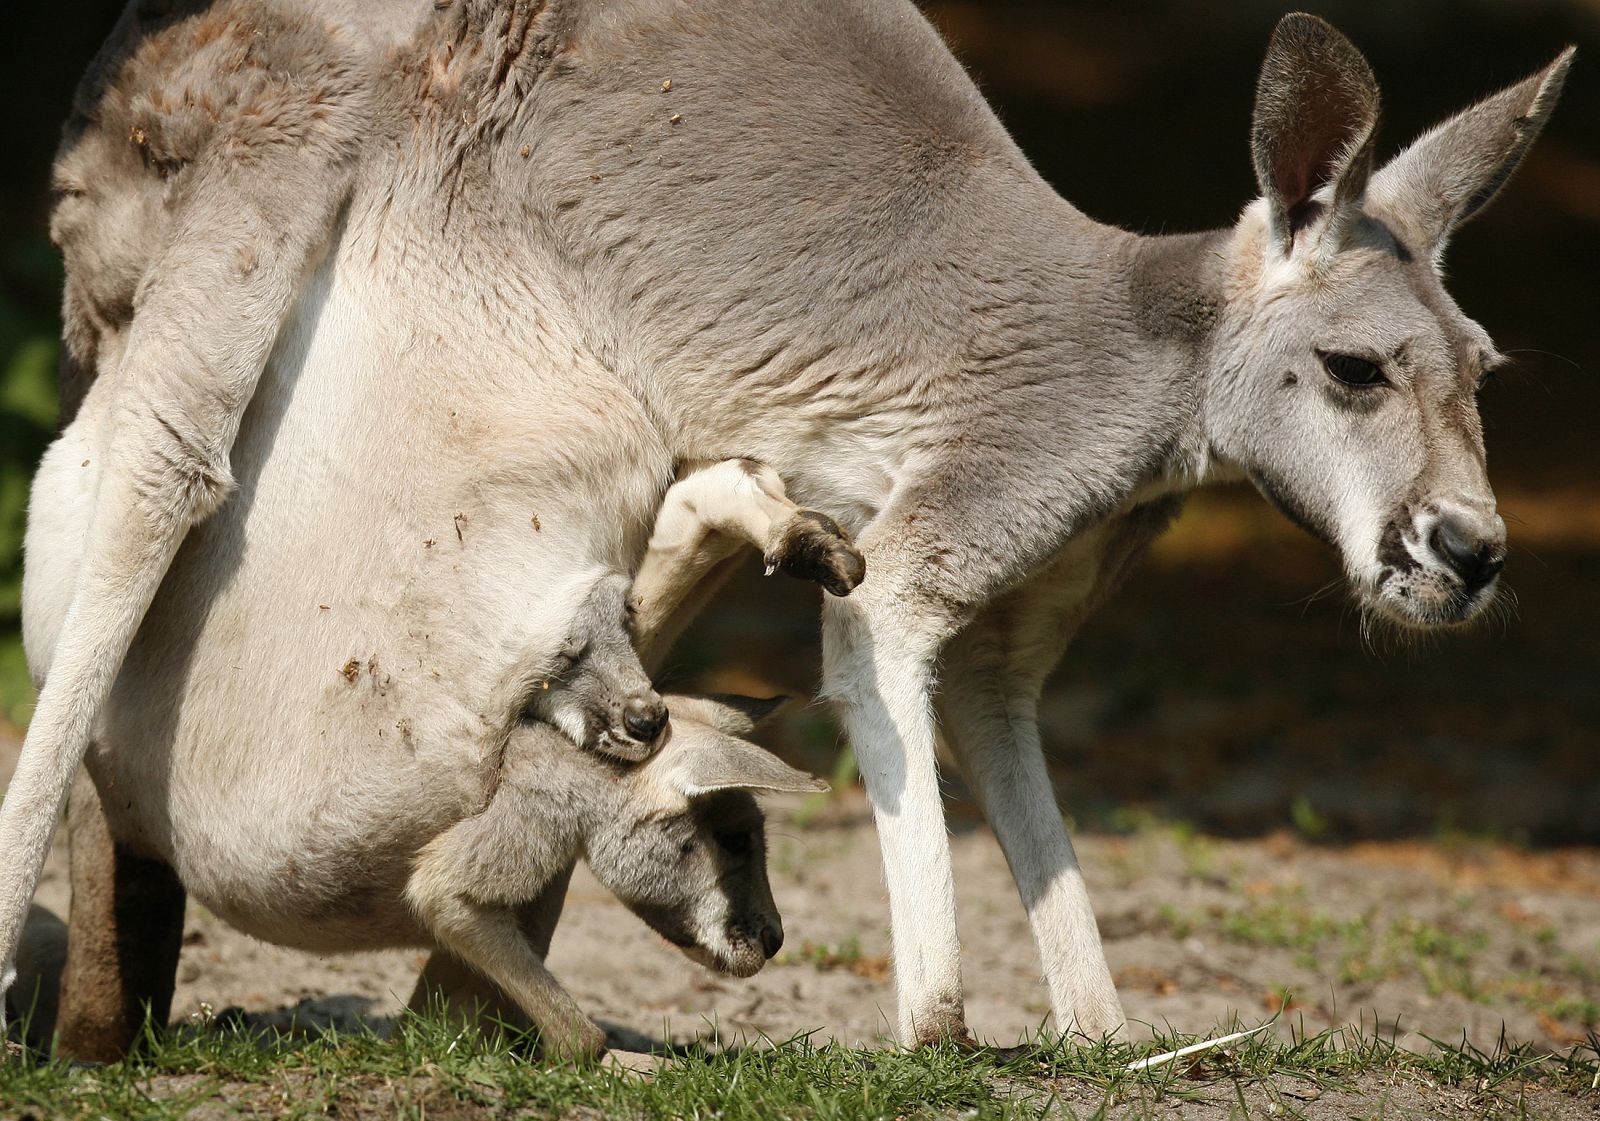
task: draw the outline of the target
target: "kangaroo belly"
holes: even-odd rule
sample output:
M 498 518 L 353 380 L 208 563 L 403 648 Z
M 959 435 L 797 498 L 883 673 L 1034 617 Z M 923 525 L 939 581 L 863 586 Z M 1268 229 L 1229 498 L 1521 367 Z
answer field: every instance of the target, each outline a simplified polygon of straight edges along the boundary
M 310 281 L 247 413 L 232 454 L 238 489 L 210 520 L 191 531 L 139 633 L 103 717 L 93 763 L 114 832 L 124 841 L 173 863 L 191 893 L 238 927 L 275 941 L 328 949 L 411 941 L 418 937 L 398 897 L 415 851 L 444 828 L 483 808 L 498 771 L 501 750 L 515 717 L 506 675 L 564 641 L 563 615 L 596 570 L 620 563 L 649 518 L 594 518 L 597 482 L 572 477 L 562 439 L 585 438 L 568 423 L 542 424 L 560 405 L 515 393 L 543 356 L 501 349 L 494 338 L 442 340 L 422 313 L 334 256 Z M 667 469 L 646 454 L 606 484 L 635 504 Z

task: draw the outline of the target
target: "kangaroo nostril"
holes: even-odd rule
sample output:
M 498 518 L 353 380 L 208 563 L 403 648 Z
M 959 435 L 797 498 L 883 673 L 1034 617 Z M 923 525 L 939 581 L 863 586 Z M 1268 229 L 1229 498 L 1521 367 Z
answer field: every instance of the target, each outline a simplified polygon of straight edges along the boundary
M 635 696 L 625 704 L 623 726 L 630 737 L 645 742 L 652 742 L 658 737 L 669 719 L 667 709 L 659 697 L 653 694 L 646 696 Z
M 1504 567 L 1504 554 L 1494 544 L 1478 540 L 1453 519 L 1443 517 L 1429 534 L 1428 543 L 1432 551 L 1460 577 L 1469 593 L 1478 591 L 1491 582 Z
M 766 957 L 770 959 L 778 953 L 784 943 L 784 937 L 782 929 L 770 926 L 763 929 L 760 936 L 761 946 Z

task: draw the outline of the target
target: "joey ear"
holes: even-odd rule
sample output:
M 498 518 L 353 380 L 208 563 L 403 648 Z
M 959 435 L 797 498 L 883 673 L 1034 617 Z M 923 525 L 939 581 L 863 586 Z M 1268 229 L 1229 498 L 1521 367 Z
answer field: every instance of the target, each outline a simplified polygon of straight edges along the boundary
M 1294 12 L 1278 21 L 1258 80 L 1252 128 L 1252 156 L 1258 182 L 1268 205 L 1271 234 L 1275 248 L 1286 257 L 1294 247 L 1297 235 L 1320 220 L 1315 237 L 1326 252 L 1336 251 L 1356 214 L 1371 171 L 1380 93 L 1368 62 L 1348 39 L 1321 18 Z M 1319 190 L 1332 186 L 1332 200 L 1326 212 L 1312 199 Z
M 674 715 L 697 721 L 734 736 L 748 735 L 790 699 L 783 695 L 766 698 L 755 698 L 734 694 L 712 694 L 707 695 L 669 695 L 665 698 L 669 711 Z
M 1511 177 L 1543 127 L 1557 101 L 1576 50 L 1570 46 L 1546 67 L 1519 83 L 1490 96 L 1429 131 L 1393 159 L 1372 180 L 1372 195 L 1416 237 L 1423 251 L 1438 259 L 1452 231 L 1484 208 Z
M 694 744 L 685 748 L 673 763 L 671 777 L 678 790 L 687 797 L 694 798 L 720 790 L 739 789 L 778 792 L 823 792 L 829 789 L 828 783 L 789 766 L 765 749 L 730 735 L 717 733 L 697 738 Z

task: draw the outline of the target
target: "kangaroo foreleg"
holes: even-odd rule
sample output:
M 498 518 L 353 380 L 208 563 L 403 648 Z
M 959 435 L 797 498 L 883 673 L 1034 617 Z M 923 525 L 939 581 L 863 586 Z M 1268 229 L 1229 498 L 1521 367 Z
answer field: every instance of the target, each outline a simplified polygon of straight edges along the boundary
M 477 898 L 453 867 L 469 851 L 466 846 L 443 845 L 425 852 L 406 892 L 413 909 L 448 958 L 434 968 L 451 1011 L 479 1015 L 499 1009 L 498 993 L 503 993 L 539 1032 L 542 1052 L 556 1059 L 598 1054 L 604 1049 L 605 1033 L 586 1016 L 545 965 L 544 956 L 525 931 L 518 908 L 505 903 Z M 488 985 L 473 984 L 457 965 L 463 963 Z M 562 872 L 560 886 L 564 889 L 567 872 Z
M 500 1023 L 512 1028 L 524 1029 L 534 1026 L 512 997 L 490 979 L 449 951 L 440 949 L 429 955 L 408 1003 L 410 1011 L 423 1014 L 441 1014 L 453 1021 L 467 1024 Z M 517 923 L 532 950 L 542 960 L 547 957 L 554 932 L 563 909 L 571 874 L 570 868 L 545 886 L 534 901 L 516 908 Z

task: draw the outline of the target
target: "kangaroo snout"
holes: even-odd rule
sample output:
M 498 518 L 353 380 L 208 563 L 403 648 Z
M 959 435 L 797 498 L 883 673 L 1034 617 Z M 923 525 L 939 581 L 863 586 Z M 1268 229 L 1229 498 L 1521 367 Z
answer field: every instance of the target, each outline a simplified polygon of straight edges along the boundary
M 1379 555 L 1384 567 L 1371 602 L 1389 617 L 1405 625 L 1425 627 L 1461 624 L 1481 614 L 1495 599 L 1495 583 L 1505 564 L 1505 526 L 1490 504 L 1465 505 L 1442 501 L 1415 511 L 1404 511 L 1384 530 L 1386 543 Z
M 768 960 L 776 956 L 784 942 L 784 934 L 780 924 L 775 923 L 762 928 L 759 938 L 760 944 L 765 955 Z
M 1505 560 L 1504 531 L 1499 528 L 1486 532 L 1456 515 L 1448 514 L 1440 518 L 1428 536 L 1428 546 L 1433 555 L 1461 579 L 1466 593 L 1472 595 L 1491 584 L 1503 569 Z
M 636 694 L 628 699 L 623 709 L 623 727 L 628 736 L 643 743 L 653 743 L 660 735 L 667 724 L 668 710 L 662 698 L 652 691 L 647 693 Z

